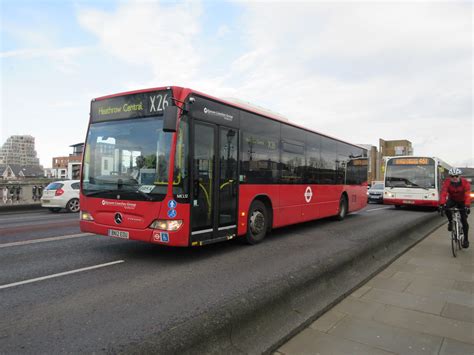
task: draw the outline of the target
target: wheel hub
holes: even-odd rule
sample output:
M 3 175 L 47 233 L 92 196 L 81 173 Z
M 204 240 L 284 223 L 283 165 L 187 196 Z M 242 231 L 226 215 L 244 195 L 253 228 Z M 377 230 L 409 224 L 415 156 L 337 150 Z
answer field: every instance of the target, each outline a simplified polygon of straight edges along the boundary
M 264 231 L 265 223 L 265 218 L 262 212 L 258 211 L 254 211 L 250 217 L 250 228 L 253 234 L 259 234 Z

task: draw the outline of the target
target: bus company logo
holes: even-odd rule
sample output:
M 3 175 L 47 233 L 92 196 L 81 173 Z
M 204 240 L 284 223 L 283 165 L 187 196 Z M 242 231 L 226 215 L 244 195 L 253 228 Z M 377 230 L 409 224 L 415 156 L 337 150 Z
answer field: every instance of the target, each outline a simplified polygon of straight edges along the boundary
M 114 220 L 116 224 L 121 224 L 123 220 L 123 218 L 121 214 L 120 213 L 116 213 L 114 216 Z
M 310 186 L 308 186 L 305 191 L 304 196 L 307 203 L 309 203 L 311 200 L 313 195 L 312 190 Z
M 216 116 L 228 121 L 233 121 L 233 116 L 222 112 L 219 112 L 211 110 L 206 107 L 205 106 L 203 110 L 204 114 L 209 115 Z
M 117 201 L 112 201 L 102 200 L 101 205 L 102 203 L 102 206 L 121 207 L 125 209 L 132 210 L 136 208 L 136 203 Z

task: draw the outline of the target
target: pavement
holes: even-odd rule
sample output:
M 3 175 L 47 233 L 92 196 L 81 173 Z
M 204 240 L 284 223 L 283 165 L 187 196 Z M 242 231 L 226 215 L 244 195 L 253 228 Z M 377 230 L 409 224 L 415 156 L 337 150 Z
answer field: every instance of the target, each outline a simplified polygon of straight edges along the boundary
M 346 298 L 324 314 L 314 322 L 275 351 L 274 355 L 313 354 L 440 354 L 474 354 L 474 244 L 471 232 L 471 248 L 461 250 L 456 258 L 452 256 L 450 237 L 445 224 L 443 225 Z M 469 222 L 472 227 L 474 218 L 470 215 Z

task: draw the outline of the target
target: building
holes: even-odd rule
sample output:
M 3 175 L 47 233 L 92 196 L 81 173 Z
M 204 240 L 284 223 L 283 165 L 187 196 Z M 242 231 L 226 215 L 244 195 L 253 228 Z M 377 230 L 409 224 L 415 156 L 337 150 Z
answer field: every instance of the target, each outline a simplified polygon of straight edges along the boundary
M 393 156 L 402 156 L 413 155 L 413 150 L 411 141 L 405 140 L 390 140 L 386 141 L 380 138 L 379 141 L 379 152 L 382 157 Z
M 35 137 L 28 135 L 14 135 L 10 136 L 0 149 L 0 164 L 14 164 L 24 166 L 31 166 L 40 167 L 39 158 L 37 157 L 37 153 L 35 149 Z
M 44 176 L 43 170 L 41 166 L 28 165 L 10 164 L 0 164 L 0 178 L 4 180 L 19 180 L 29 178 L 40 178 Z
M 388 140 L 386 141 L 380 138 L 379 141 L 379 162 L 378 164 L 380 173 L 377 176 L 377 180 L 383 180 L 385 169 L 385 157 L 400 156 L 413 156 L 413 150 L 412 143 L 407 140 Z
M 379 170 L 379 157 L 377 149 L 377 147 L 375 146 L 363 144 L 358 145 L 368 150 L 368 180 L 369 186 L 374 181 L 379 180 L 376 176 L 380 175 Z
M 67 179 L 74 180 L 79 179 L 80 175 L 82 160 L 82 156 L 84 145 L 84 143 L 80 143 L 69 146 L 73 148 L 73 153 L 68 156 L 52 157 L 52 168 L 45 170 L 45 176 L 50 178 Z

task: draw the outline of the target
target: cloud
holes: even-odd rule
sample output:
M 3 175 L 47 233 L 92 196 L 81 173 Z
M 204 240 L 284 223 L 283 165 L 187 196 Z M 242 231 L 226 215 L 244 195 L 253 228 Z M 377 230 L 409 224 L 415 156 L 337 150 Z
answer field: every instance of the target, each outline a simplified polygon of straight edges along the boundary
M 464 3 L 332 3 L 287 2 L 265 3 L 247 2 L 242 4 L 244 10 L 240 20 L 248 50 L 233 62 L 229 76 L 247 99 L 267 106 L 286 115 L 293 121 L 354 142 L 376 144 L 379 137 L 389 139 L 406 138 L 423 144 L 415 148 L 415 153 L 439 155 L 448 161 L 472 155 L 472 132 L 472 6 Z M 454 133 L 447 133 L 447 126 L 460 128 Z M 455 141 L 460 142 L 464 149 L 457 149 Z
M 187 76 L 197 73 L 201 59 L 198 54 L 196 48 L 199 42 L 201 6 L 199 2 L 190 1 L 174 4 L 155 2 L 132 1 L 132 2 L 121 3 L 115 11 L 102 11 L 90 8 L 78 9 L 78 19 L 81 26 L 97 36 L 102 49 L 127 63 L 137 66 L 141 66 L 150 73 L 150 78 L 164 84 L 169 84 L 185 80 Z
M 115 10 L 103 11 L 90 8 L 78 8 L 78 18 L 81 26 L 97 37 L 100 49 L 122 61 L 150 73 L 148 80 L 124 75 L 129 89 L 172 84 L 192 87 L 219 97 L 235 97 L 258 104 L 285 115 L 297 123 L 353 142 L 377 144 L 379 138 L 412 140 L 416 154 L 437 155 L 449 162 L 472 158 L 472 20 L 473 4 L 458 2 L 334 2 L 235 2 L 233 7 L 241 11 L 237 24 L 213 22 L 216 39 L 231 36 L 234 41 L 211 42 L 234 50 L 208 48 L 203 29 L 207 25 L 203 6 L 218 6 L 189 1 L 182 3 L 142 2 L 121 2 Z M 456 133 L 448 133 L 446 127 L 457 127 Z M 227 69 L 219 72 L 212 67 L 215 62 L 216 67 Z

